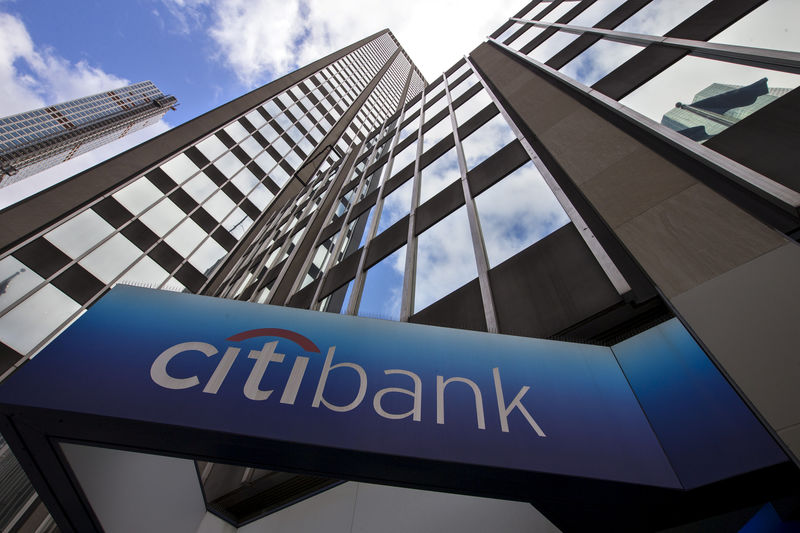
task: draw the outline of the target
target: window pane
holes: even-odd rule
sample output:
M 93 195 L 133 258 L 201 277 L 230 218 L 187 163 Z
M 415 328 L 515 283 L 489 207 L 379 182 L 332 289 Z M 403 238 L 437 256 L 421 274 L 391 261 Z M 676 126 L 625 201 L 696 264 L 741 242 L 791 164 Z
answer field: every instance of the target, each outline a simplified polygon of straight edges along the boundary
M 580 35 L 563 31 L 559 31 L 526 55 L 540 62 L 545 62 L 577 38 Z
M 417 141 L 414 141 L 400 152 L 401 153 L 395 155 L 392 167 L 392 175 L 397 174 L 416 159 Z
M 641 46 L 604 40 L 600 40 L 579 55 L 563 67 L 559 71 L 586 85 L 591 86 L 641 51 Z
M 156 288 L 168 278 L 169 274 L 148 256 L 144 256 L 129 270 L 124 274 L 120 282 L 125 283 L 139 285 L 143 285 Z
M 526 31 L 511 42 L 508 46 L 517 50 L 521 49 L 537 36 L 545 30 L 545 28 L 532 25 L 528 25 Z
M 246 129 L 237 121 L 231 124 L 224 128 L 224 131 L 228 133 L 234 141 L 238 142 L 248 136 Z
M 272 199 L 274 197 L 270 191 L 266 187 L 259 183 L 255 188 L 248 196 L 248 198 L 259 210 L 263 211 Z
M 186 215 L 170 200 L 165 198 L 140 217 L 140 220 L 156 234 L 162 237 L 170 230 L 176 226 Z
M 245 168 L 236 175 L 231 181 L 242 193 L 246 195 L 261 182 L 251 173 L 249 169 Z
M 179 185 L 199 170 L 197 166 L 184 154 L 180 154 L 171 160 L 161 165 L 162 170 L 167 174 Z
M 554 22 L 560 18 L 570 10 L 578 4 L 578 0 L 566 0 L 561 2 L 558 6 L 545 16 L 541 18 L 541 21 L 546 22 Z
M 105 283 L 110 283 L 121 273 L 141 256 L 142 252 L 126 238 L 120 234 L 116 234 L 78 263 Z
M 217 190 L 217 186 L 204 174 L 200 173 L 182 186 L 185 191 L 196 201 L 200 204 L 202 202 Z
M 386 229 L 405 216 L 410 213 L 410 208 L 413 179 L 409 179 L 404 184 L 387 196 L 384 200 L 376 235 Z
M 10 347 L 23 354 L 27 354 L 31 350 L 48 335 L 64 323 L 69 317 L 80 309 L 80 305 L 53 286 L 48 284 L 14 308 L 0 319 L 0 340 Z
M 800 85 L 800 75 L 774 71 L 702 58 L 689 56 L 682 59 L 623 99 L 621 103 L 697 141 L 703 141 L 722 131 Z
M 239 145 L 247 154 L 251 158 L 252 158 L 259 154 L 262 150 L 261 146 L 253 137 L 249 137 L 242 141 Z
M 232 177 L 243 165 L 236 156 L 231 153 L 227 153 L 216 161 L 215 166 L 228 178 Z
M 211 136 L 195 145 L 204 156 L 211 161 L 212 161 L 227 151 L 226 146 L 214 135 Z
M 437 194 L 449 185 L 460 178 L 460 172 L 458 164 L 457 153 L 454 147 L 422 170 L 421 173 L 420 205 Z
M 142 177 L 113 194 L 112 196 L 131 212 L 134 216 L 139 213 L 154 202 L 164 196 L 146 177 Z
M 114 228 L 92 210 L 88 209 L 54 229 L 43 237 L 49 241 L 74 260 L 104 238 L 114 232 Z
M 0 261 L 0 291 L 0 309 L 5 309 L 44 280 L 41 277 L 21 262 L 12 256 L 9 256 Z
M 486 91 L 481 90 L 457 108 L 454 111 L 459 126 L 464 124 L 469 119 L 488 105 L 493 102 Z
M 219 223 L 231 212 L 235 205 L 233 201 L 222 191 L 218 191 L 215 195 L 210 198 L 203 206 Z
M 579 26 L 593 26 L 598 22 L 607 16 L 618 7 L 623 4 L 626 0 L 597 0 L 576 17 L 569 22 L 569 24 Z
M 657 35 L 663 35 L 696 12 L 712 0 L 652 0 L 651 2 L 615 29 L 619 31 Z
M 463 206 L 418 236 L 417 262 L 414 299 L 414 312 L 421 310 L 478 276 L 466 210 L 466 206 Z
M 400 320 L 401 304 L 406 252 L 405 245 L 366 271 L 363 291 L 358 310 L 358 316 L 391 320 Z
M 515 137 L 502 115 L 498 114 L 462 141 L 463 149 L 467 164 L 467 171 L 473 168 L 503 147 L 515 139 Z
M 320 305 L 320 309 L 327 312 L 340 313 L 346 313 L 350 299 L 354 282 L 352 279 L 349 283 L 341 287 L 322 300 Z
M 172 232 L 164 240 L 181 255 L 186 258 L 202 240 L 207 235 L 200 226 L 190 219 L 186 219 Z
M 205 275 L 208 276 L 218 263 L 226 254 L 225 250 L 218 243 L 209 237 L 189 259 L 189 262 L 199 271 Z
M 246 115 L 246 117 L 254 127 L 259 128 L 266 124 L 266 121 L 261 114 L 256 109 Z
M 475 200 L 490 267 L 495 266 L 569 222 L 568 217 L 532 162 L 528 162 L 517 170 L 477 196 Z

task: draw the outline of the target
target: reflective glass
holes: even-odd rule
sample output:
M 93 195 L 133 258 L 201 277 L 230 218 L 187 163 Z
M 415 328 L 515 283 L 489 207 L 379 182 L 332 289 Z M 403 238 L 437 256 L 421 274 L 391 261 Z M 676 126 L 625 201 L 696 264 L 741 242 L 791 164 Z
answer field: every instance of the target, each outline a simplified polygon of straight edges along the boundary
M 293 151 L 291 151 L 285 156 L 285 161 L 295 169 L 299 168 L 303 161 L 303 159 Z
M 278 137 L 272 144 L 273 148 L 281 155 L 284 156 L 290 151 L 290 147 L 282 137 Z
M 340 232 L 338 232 L 327 239 L 317 247 L 315 253 L 305 277 L 300 288 L 303 288 L 315 280 L 321 277 L 327 262 L 336 244 Z
M 416 159 L 417 143 L 416 140 L 402 150 L 399 154 L 395 154 L 392 167 L 392 176 L 402 170 Z
M 162 237 L 170 230 L 176 226 L 186 215 L 169 199 L 165 198 L 146 212 L 139 219 L 156 234 Z
M 117 200 L 133 214 L 135 215 L 139 213 L 164 195 L 145 177 L 141 177 L 112 195 Z
M 442 96 L 435 101 L 428 107 L 427 100 L 426 101 L 425 117 L 432 118 L 448 105 L 448 101 L 446 95 L 442 94 Z M 434 94 L 434 99 L 436 96 Z
M 655 35 L 663 35 L 696 12 L 712 0 L 653 0 L 616 28 L 617 31 Z
M 658 75 L 619 102 L 697 141 L 703 141 L 715 135 L 772 102 L 800 84 L 800 75 L 762 69 L 692 56 L 687 56 Z
M 468 64 L 465 61 L 454 73 L 447 76 L 449 82 L 455 81 L 456 80 L 468 70 L 469 68 Z
M 406 252 L 405 245 L 367 270 L 365 276 L 364 287 L 358 309 L 358 316 L 391 320 L 400 320 L 401 304 Z
M 231 178 L 237 171 L 243 167 L 243 164 L 236 156 L 229 152 L 224 155 L 213 164 L 228 178 Z
M 200 272 L 208 276 L 211 272 L 226 254 L 225 250 L 217 243 L 212 238 L 208 238 L 189 259 L 189 262 Z
M 579 55 L 563 67 L 559 71 L 586 85 L 591 86 L 641 51 L 643 47 L 635 45 L 605 40 L 600 40 Z
M 185 191 L 197 202 L 201 202 L 210 196 L 213 192 L 217 190 L 217 186 L 204 174 L 201 172 L 182 186 Z
M 261 168 L 265 173 L 269 173 L 276 164 L 276 162 L 267 152 L 263 152 L 255 158 L 255 161 Z
M 261 146 L 254 138 L 249 137 L 238 144 L 252 159 L 261 152 L 263 148 Z
M 161 169 L 175 181 L 175 183 L 180 184 L 196 173 L 200 169 L 184 154 L 180 154 L 167 162 L 161 165 Z
M 26 354 L 79 310 L 81 306 L 52 285 L 47 284 L 16 307 L 0 318 L 0 340 L 8 346 L 22 354 Z
M 419 123 L 419 115 L 414 119 L 401 129 L 398 139 L 398 143 L 404 139 L 410 135 L 418 131 Z
M 564 0 L 559 4 L 548 14 L 541 18 L 541 21 L 546 22 L 555 22 L 570 10 L 578 4 L 579 0 Z
M 465 206 L 463 206 L 418 236 L 417 262 L 414 299 L 414 312 L 421 310 L 477 277 L 477 269 Z
M 475 200 L 490 267 L 494 267 L 569 222 L 566 214 L 532 162 L 524 165 L 477 196 Z
M 170 233 L 164 240 L 183 257 L 187 257 L 194 249 L 207 235 L 204 230 L 192 220 L 187 218 Z
M 372 218 L 375 211 L 375 206 L 372 206 L 367 212 L 363 213 L 358 217 L 355 234 L 357 239 L 359 240 L 358 246 L 352 247 L 354 251 L 364 246 L 371 226 Z
M 463 94 L 479 81 L 476 76 L 473 74 L 467 78 L 450 91 L 451 101 L 455 101 Z
M 270 202 L 274 196 L 265 186 L 259 183 L 249 194 L 248 198 L 259 210 L 263 211 Z
M 422 170 L 421 173 L 420 205 L 437 194 L 449 185 L 460 178 L 460 172 L 458 164 L 457 153 L 454 147 Z
M 243 168 L 231 181 L 243 194 L 247 195 L 256 185 L 260 184 L 259 180 L 246 168 Z
M 459 106 L 454 112 L 458 125 L 462 125 L 473 116 L 493 102 L 485 90 L 481 90 Z
M 44 280 L 24 264 L 12 256 L 9 256 L 0 261 L 0 310 L 5 309 Z
M 121 278 L 120 283 L 125 283 L 137 285 L 144 285 L 156 288 L 162 284 L 169 276 L 169 273 L 167 272 L 148 256 L 144 256 L 129 270 Z
M 623 4 L 626 0 L 597 0 L 576 17 L 569 22 L 569 24 L 579 26 L 593 26 L 598 22 L 607 16 L 618 7 Z
M 515 135 L 509 127 L 502 115 L 498 114 L 462 141 L 463 149 L 467 165 L 467 171 L 473 168 L 503 147 L 515 139 Z
M 254 127 L 259 128 L 266 124 L 266 121 L 263 117 L 257 110 L 253 110 L 245 116 L 250 122 Z
M 120 234 L 116 234 L 81 260 L 79 264 L 96 277 L 105 283 L 110 283 L 121 273 L 138 259 L 143 253 L 126 238 Z
M 74 259 L 78 257 L 104 238 L 114 232 L 114 228 L 92 210 L 88 209 L 47 233 L 44 238 L 53 244 L 63 252 Z
M 259 130 L 268 142 L 272 142 L 278 135 L 277 131 L 269 125 L 267 124 Z
M 209 199 L 203 206 L 218 222 L 221 222 L 231 211 L 235 205 L 233 201 L 222 191 L 219 191 Z
M 800 28 L 797 23 L 800 18 L 800 4 L 795 0 L 768 0 L 768 1 L 708 41 L 709 42 L 789 51 L 800 52 Z
M 227 151 L 227 147 L 214 135 L 213 135 L 195 145 L 199 150 L 209 161 L 213 161 L 213 160 Z
M 527 54 L 531 58 L 544 63 L 561 50 L 576 39 L 580 35 L 563 31 L 559 31 Z
M 541 1 L 535 5 L 525 14 L 521 18 L 530 19 L 535 17 L 543 10 L 551 5 L 551 2 L 545 1 Z
M 239 239 L 250 226 L 252 223 L 252 219 L 245 214 L 243 210 L 237 207 L 223 222 L 222 226 L 232 234 L 235 238 Z
M 378 234 L 383 231 L 405 216 L 410 213 L 410 208 L 413 179 L 410 179 L 401 186 L 388 195 L 384 200 L 377 230 Z

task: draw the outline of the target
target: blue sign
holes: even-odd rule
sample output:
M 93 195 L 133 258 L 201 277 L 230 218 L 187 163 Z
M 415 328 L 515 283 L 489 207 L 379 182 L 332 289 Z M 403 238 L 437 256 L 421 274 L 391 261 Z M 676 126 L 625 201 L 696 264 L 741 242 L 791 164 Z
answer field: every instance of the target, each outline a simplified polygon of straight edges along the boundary
M 607 480 L 669 488 L 683 488 L 682 472 L 671 465 L 672 444 L 685 456 L 692 442 L 710 443 L 734 435 L 742 452 L 725 458 L 711 475 L 691 478 L 694 484 L 785 461 L 783 454 L 678 322 L 672 321 L 612 348 L 392 322 L 137 288 L 118 286 L 0 387 L 0 404 L 34 407 L 177 426 L 260 439 L 393 456 Z M 690 388 L 712 391 L 705 400 L 716 418 L 699 420 L 707 412 L 668 414 L 661 408 L 684 394 L 686 372 L 694 376 Z M 669 373 L 674 358 L 683 370 Z M 681 417 L 689 417 L 692 426 L 681 428 Z M 750 457 L 744 467 L 736 463 L 740 455 Z M 686 368 L 687 361 L 701 369 L 697 374 Z M 669 386 L 659 389 L 659 374 Z M 622 368 L 614 352 L 620 348 Z

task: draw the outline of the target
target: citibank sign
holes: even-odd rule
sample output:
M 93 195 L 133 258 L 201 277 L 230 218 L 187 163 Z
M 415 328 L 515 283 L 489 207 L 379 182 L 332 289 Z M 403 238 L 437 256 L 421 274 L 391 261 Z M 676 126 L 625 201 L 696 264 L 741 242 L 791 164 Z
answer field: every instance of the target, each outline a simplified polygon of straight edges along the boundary
M 290 361 L 285 354 L 277 351 L 279 341 L 264 342 L 262 349 L 250 349 L 245 359 L 254 360 L 241 390 L 244 397 L 254 402 L 276 401 L 285 405 L 295 405 L 301 385 L 308 379 L 315 383 L 315 391 L 310 406 L 340 413 L 351 411 L 362 405 L 367 394 L 369 378 L 365 368 L 353 362 L 341 361 L 333 362 L 337 346 L 331 346 L 327 349 L 321 373 L 306 377 L 310 356 L 297 355 Z M 191 389 L 202 386 L 202 393 L 216 395 L 239 359 L 243 364 L 245 357 L 240 346 L 228 345 L 223 351 L 211 343 L 190 340 L 170 346 L 157 356 L 150 367 L 150 376 L 153 382 L 166 389 L 175 390 Z M 475 425 L 478 430 L 487 430 L 484 401 L 484 393 L 476 381 L 467 377 L 435 375 L 435 383 L 427 386 L 435 390 L 435 394 L 426 393 L 423 397 L 423 380 L 418 373 L 407 369 L 389 368 L 382 371 L 385 376 L 404 376 L 409 388 L 396 386 L 381 388 L 375 391 L 370 400 L 374 414 L 389 420 L 409 419 L 421 423 L 423 415 L 422 399 L 434 395 L 436 424 L 446 424 L 445 397 L 448 386 L 466 386 L 474 396 Z M 525 385 L 518 390 L 511 401 L 507 402 L 499 367 L 486 368 L 492 379 L 493 389 L 487 393 L 496 403 L 491 408 L 497 408 L 498 430 L 509 433 L 509 415 L 516 410 L 539 438 L 547 436 L 523 403 L 524 398 L 531 386 Z M 226 339 L 234 342 L 263 337 L 279 337 L 293 342 L 309 353 L 321 357 L 319 348 L 305 336 L 289 330 L 277 328 L 263 328 L 244 331 Z M 170 363 L 176 358 L 191 356 L 192 352 L 198 352 L 208 357 L 215 370 L 203 384 L 198 375 L 176 376 L 169 372 Z M 351 372 L 358 378 L 352 392 L 352 402 L 340 405 L 326 399 L 325 390 L 329 380 L 335 380 L 336 373 Z M 267 372 L 276 365 L 291 365 L 291 369 L 278 398 L 273 396 L 275 390 L 262 388 L 261 384 Z M 394 394 L 405 395 L 412 399 L 412 408 L 405 412 L 389 412 L 382 403 L 383 397 Z M 203 360 L 198 365 L 207 365 Z

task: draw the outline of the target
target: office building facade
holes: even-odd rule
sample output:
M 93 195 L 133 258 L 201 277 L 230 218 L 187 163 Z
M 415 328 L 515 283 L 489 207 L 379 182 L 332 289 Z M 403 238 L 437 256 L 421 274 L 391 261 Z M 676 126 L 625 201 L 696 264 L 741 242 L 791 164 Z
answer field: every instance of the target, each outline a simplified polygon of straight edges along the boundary
M 0 187 L 10 185 L 36 173 L 158 122 L 168 110 L 173 109 L 178 102 L 174 96 L 165 95 L 149 80 L 101 93 L 6 117 L 0 119 Z
M 0 333 L 6 378 L 118 283 L 349 315 L 610 347 L 674 319 L 686 328 L 785 455 L 778 463 L 722 476 L 680 494 L 648 493 L 649 505 L 670 507 L 669 514 L 592 494 L 598 503 L 541 499 L 532 503 L 545 516 L 464 499 L 447 509 L 483 509 L 495 521 L 501 516 L 541 528 L 657 530 L 694 524 L 744 526 L 768 505 L 784 521 L 797 520 L 800 403 L 793 308 L 798 293 L 800 183 L 792 169 L 799 94 L 791 90 L 700 143 L 657 122 L 667 111 L 714 83 L 744 88 L 767 76 L 771 86 L 793 89 L 799 82 L 800 48 L 738 40 L 764 21 L 779 21 L 790 3 L 773 0 L 706 0 L 677 13 L 664 0 L 565 0 L 529 3 L 482 44 L 428 84 L 388 31 L 378 33 L 271 83 L 0 213 L 4 225 Z M 354 483 L 338 486 L 333 479 L 198 462 L 208 508 L 234 525 L 267 519 L 299 527 L 314 517 L 332 521 L 327 504 L 356 506 L 361 498 L 406 498 Z M 18 523 L 40 520 L 44 509 L 30 488 L 7 515 Z M 352 512 L 339 519 L 347 530 L 361 514 Z M 674 86 L 674 79 L 693 79 L 697 87 Z M 394 519 L 418 526 L 425 519 L 406 516 Z M 554 488 L 575 481 L 549 478 Z M 666 409 L 667 416 L 679 418 L 689 413 Z M 732 443 L 715 442 L 720 456 Z M 591 493 L 591 480 L 574 491 Z M 429 526 L 448 517 L 430 514 Z M 707 80 L 688 75 L 707 71 Z

